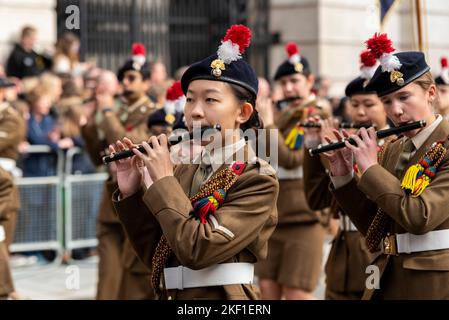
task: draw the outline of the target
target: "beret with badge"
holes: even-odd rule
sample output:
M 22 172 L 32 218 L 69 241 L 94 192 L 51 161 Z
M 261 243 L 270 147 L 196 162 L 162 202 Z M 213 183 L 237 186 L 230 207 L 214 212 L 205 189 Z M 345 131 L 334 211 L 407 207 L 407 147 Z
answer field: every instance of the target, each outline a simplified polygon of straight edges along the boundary
M 189 83 L 195 80 L 207 80 L 227 82 L 245 88 L 255 96 L 257 96 L 258 88 L 258 80 L 257 75 L 253 68 L 241 57 L 250 44 L 251 33 L 250 29 L 242 25 L 234 25 L 228 29 L 216 53 L 202 60 L 191 65 L 182 76 L 181 83 L 184 94 L 187 94 Z
M 412 82 L 430 70 L 430 66 L 426 63 L 424 53 L 415 51 L 403 52 L 392 54 L 395 50 L 392 45 L 391 41 L 386 34 L 376 34 L 373 37 L 366 41 L 367 49 L 371 51 L 376 58 L 380 60 L 380 65 L 366 87 L 367 91 L 374 91 L 381 97 L 399 90 L 408 84 Z
M 118 81 L 122 81 L 124 76 L 125 72 L 130 71 L 137 71 L 141 73 L 143 79 L 148 79 L 150 76 L 150 67 L 146 59 L 146 51 L 145 46 L 141 43 L 134 43 L 132 46 L 132 57 L 126 61 L 124 65 L 120 68 L 117 74 Z
M 281 77 L 298 73 L 306 75 L 311 74 L 310 65 L 307 59 L 300 54 L 300 50 L 297 44 L 293 42 L 289 42 L 285 47 L 286 52 L 288 55 L 288 59 L 281 64 L 277 69 L 274 78 L 275 80 L 279 80 Z
M 372 53 L 372 52 L 368 50 L 364 50 L 360 55 L 360 60 L 361 64 L 360 71 L 360 76 L 354 79 L 347 85 L 345 89 L 345 93 L 346 97 L 350 97 L 356 94 L 369 94 L 376 93 L 373 91 L 367 91 L 366 86 L 372 77 L 376 70 L 378 65 L 378 62 L 376 58 Z
M 185 96 L 182 90 L 180 81 L 176 81 L 167 89 L 166 96 L 166 101 L 163 108 L 159 109 L 152 113 L 148 120 L 147 124 L 148 128 L 150 128 L 155 125 L 158 125 L 166 127 L 174 127 L 172 129 L 185 128 L 185 125 L 183 121 L 184 107 L 186 100 Z

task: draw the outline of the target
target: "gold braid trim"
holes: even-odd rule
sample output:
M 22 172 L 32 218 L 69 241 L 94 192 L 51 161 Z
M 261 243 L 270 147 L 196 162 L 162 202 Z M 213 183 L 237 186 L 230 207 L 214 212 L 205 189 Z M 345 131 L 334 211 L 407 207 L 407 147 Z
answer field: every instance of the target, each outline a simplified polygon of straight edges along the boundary
M 201 199 L 209 196 L 213 194 L 213 192 L 219 189 L 223 189 L 226 193 L 238 179 L 238 175 L 234 173 L 230 167 L 226 167 L 215 174 L 211 179 L 201 186 L 197 194 L 190 198 L 192 204 Z M 172 252 L 167 240 L 163 234 L 156 248 L 155 253 L 152 259 L 152 266 L 151 283 L 157 295 L 161 295 L 163 288 L 161 285 L 161 280 L 165 266 Z

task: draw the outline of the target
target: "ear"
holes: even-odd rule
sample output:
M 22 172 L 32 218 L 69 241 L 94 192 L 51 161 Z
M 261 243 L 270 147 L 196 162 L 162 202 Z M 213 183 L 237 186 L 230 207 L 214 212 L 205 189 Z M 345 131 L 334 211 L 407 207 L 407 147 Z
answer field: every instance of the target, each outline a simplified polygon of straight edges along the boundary
M 241 124 L 242 124 L 248 121 L 252 114 L 254 110 L 254 107 L 248 102 L 246 102 L 242 105 L 241 110 L 241 111 L 237 118 L 237 122 Z
M 429 88 L 427 92 L 428 92 L 428 97 L 430 105 L 431 103 L 432 105 L 435 100 L 437 95 L 437 89 L 435 84 L 432 84 Z
M 311 90 L 312 90 L 315 82 L 315 75 L 313 74 L 309 74 L 309 76 L 307 78 L 307 82 L 308 86 L 310 89 Z

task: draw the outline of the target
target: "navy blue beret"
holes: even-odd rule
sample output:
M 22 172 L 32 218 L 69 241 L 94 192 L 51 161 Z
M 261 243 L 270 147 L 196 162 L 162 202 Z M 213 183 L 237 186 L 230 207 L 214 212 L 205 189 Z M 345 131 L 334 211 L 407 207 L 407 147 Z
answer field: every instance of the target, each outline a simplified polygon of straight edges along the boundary
M 412 82 L 431 69 L 426 62 L 424 54 L 421 52 L 403 52 L 394 54 L 399 60 L 402 65 L 398 70 L 402 75 L 400 75 L 394 79 L 390 79 L 393 72 L 383 72 L 381 66 L 378 67 L 374 75 L 366 87 L 366 91 L 375 91 L 379 97 L 386 95 L 401 89 L 406 85 Z
M 124 76 L 125 72 L 130 71 L 137 71 L 141 73 L 143 79 L 149 79 L 150 77 L 150 67 L 148 63 L 146 62 L 143 64 L 136 63 L 133 59 L 128 59 L 130 60 L 126 61 L 124 65 L 118 70 L 117 77 L 119 81 L 122 81 Z
M 359 76 L 351 81 L 346 87 L 345 89 L 345 93 L 346 97 L 350 97 L 356 94 L 376 94 L 376 92 L 374 91 L 368 91 L 366 90 L 366 86 L 369 80 L 363 78 Z
M 147 123 L 147 127 L 150 128 L 155 125 L 157 125 L 167 127 L 174 127 L 175 125 L 179 127 L 183 117 L 183 113 L 177 111 L 174 115 L 170 114 L 168 116 L 163 108 L 155 111 L 149 116 Z
M 220 81 L 234 84 L 242 87 L 250 91 L 255 96 L 257 96 L 258 88 L 258 78 L 256 73 L 252 67 L 244 60 L 240 59 L 229 64 L 225 64 L 224 68 L 219 76 L 213 74 L 213 69 L 211 66 L 212 62 L 218 59 L 217 53 L 193 64 L 186 70 L 181 79 L 181 84 L 184 94 L 187 94 L 189 83 L 195 80 L 205 80 Z
M 441 75 L 435 78 L 435 83 L 439 85 L 449 85 L 449 82 L 446 82 Z
M 281 77 L 298 73 L 303 74 L 307 74 L 311 73 L 309 61 L 306 58 L 301 56 L 300 62 L 302 65 L 302 70 L 298 70 L 295 65 L 296 64 L 292 64 L 289 60 L 284 61 L 277 69 L 274 78 L 274 80 L 279 80 Z

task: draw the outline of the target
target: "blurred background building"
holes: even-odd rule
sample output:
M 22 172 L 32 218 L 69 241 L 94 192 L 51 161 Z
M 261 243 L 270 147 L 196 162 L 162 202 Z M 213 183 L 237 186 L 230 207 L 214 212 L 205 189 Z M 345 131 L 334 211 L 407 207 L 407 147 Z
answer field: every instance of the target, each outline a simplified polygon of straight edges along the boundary
M 381 2 L 394 3 L 385 20 L 381 30 L 388 33 L 399 50 L 418 49 L 418 34 L 417 3 L 420 3 L 422 45 L 434 72 L 439 71 L 439 56 L 449 53 L 449 40 L 444 31 L 449 29 L 449 2 L 445 0 L 398 0 L 394 1 L 368 0 L 129 0 L 0 0 L 0 61 L 5 61 L 23 24 L 31 24 L 38 28 L 38 48 L 50 50 L 60 34 L 66 31 L 67 7 L 74 4 L 80 8 L 80 30 L 72 30 L 81 37 L 81 58 L 95 60 L 99 66 L 114 70 L 128 56 L 131 43 L 138 40 L 146 44 L 151 60 L 162 60 L 171 73 L 179 67 L 206 56 L 214 50 L 227 27 L 235 22 L 249 25 L 254 32 L 252 48 L 249 52 L 250 60 L 261 76 L 271 77 L 276 67 L 285 57 L 283 46 L 289 41 L 295 41 L 300 45 L 302 52 L 311 62 L 314 72 L 331 80 L 333 95 L 340 95 L 346 82 L 358 73 L 358 55 L 363 47 L 363 41 L 381 29 L 379 18 L 379 7 Z

